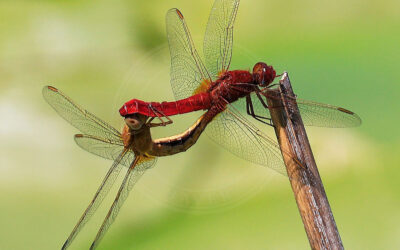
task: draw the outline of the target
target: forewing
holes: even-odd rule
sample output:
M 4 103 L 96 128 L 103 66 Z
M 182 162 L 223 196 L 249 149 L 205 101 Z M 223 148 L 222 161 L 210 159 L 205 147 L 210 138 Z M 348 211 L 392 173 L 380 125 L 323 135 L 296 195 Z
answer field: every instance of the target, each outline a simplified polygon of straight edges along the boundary
M 167 34 L 171 58 L 171 84 L 176 99 L 183 99 L 193 95 L 195 90 L 199 87 L 202 82 L 210 82 L 210 77 L 195 47 L 184 18 L 181 12 L 177 9 L 171 9 L 167 12 L 166 21 Z
M 314 102 L 300 99 L 296 99 L 297 104 L 303 121 L 304 125 L 309 126 L 325 127 L 338 128 L 349 127 L 353 127 L 361 125 L 361 120 L 359 116 L 353 112 L 343 108 L 332 105 Z M 265 117 L 270 117 L 269 110 L 262 105 L 256 94 L 252 93 L 251 97 L 254 110 L 257 115 Z M 235 102 L 233 105 L 238 109 L 245 113 L 246 113 L 246 100 L 243 98 Z M 270 107 L 273 108 L 283 108 L 281 107 Z M 266 97 L 269 98 L 277 98 L 275 97 Z M 289 97 L 286 99 L 291 100 Z
M 205 33 L 203 50 L 204 52 L 206 66 L 214 81 L 220 72 L 228 70 L 232 57 L 233 35 L 233 31 L 234 23 L 239 5 L 239 0 L 216 0 L 212 8 Z
M 248 161 L 271 168 L 280 173 L 286 176 L 286 171 L 278 144 L 263 133 L 248 121 L 231 106 L 229 106 L 226 110 L 218 115 L 207 127 L 206 132 L 210 138 L 234 154 Z
M 75 103 L 68 97 L 56 88 L 49 86 L 45 86 L 42 91 L 44 98 L 56 112 L 68 122 L 78 129 L 84 134 L 95 136 L 101 138 L 112 140 L 120 140 L 121 136 L 119 132 L 111 126 L 86 110 Z
M 119 164 L 124 158 L 126 154 L 126 150 L 121 151 L 114 161 L 98 189 L 89 205 L 81 217 L 61 249 L 66 249 L 72 242 L 76 236 L 84 226 L 90 219 L 106 196 L 113 185 L 115 181 L 118 176 L 121 169 L 121 165 Z
M 106 159 L 112 160 L 116 160 L 121 152 L 124 150 L 124 146 L 122 140 L 118 140 L 116 141 L 97 137 L 89 135 L 76 134 L 74 138 L 78 146 L 87 151 L 91 153 Z M 121 164 L 127 167 L 129 167 L 133 161 L 135 156 L 134 152 L 130 150 L 126 152 L 125 157 L 121 160 Z
M 304 124 L 309 126 L 328 127 L 334 127 L 338 128 L 343 127 L 353 127 L 361 125 L 361 120 L 359 116 L 353 112 L 343 108 L 331 105 L 298 99 L 296 101 L 299 108 L 302 119 Z
M 155 162 L 155 158 L 143 160 L 142 158 L 136 158 L 135 160 L 128 170 L 119 190 L 115 199 L 100 229 L 98 232 L 94 241 L 92 244 L 90 249 L 94 249 L 98 244 L 105 234 L 108 229 L 114 221 L 118 214 L 131 189 L 132 189 L 134 185 L 144 173 L 146 169 L 150 168 Z

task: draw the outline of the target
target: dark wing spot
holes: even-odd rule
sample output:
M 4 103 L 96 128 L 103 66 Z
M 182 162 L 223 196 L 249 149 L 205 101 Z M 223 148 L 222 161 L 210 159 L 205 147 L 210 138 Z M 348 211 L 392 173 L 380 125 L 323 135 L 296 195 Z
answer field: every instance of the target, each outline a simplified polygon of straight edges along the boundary
M 177 8 L 176 11 L 177 15 L 178 13 L 179 18 L 184 19 L 183 15 Z
M 54 87 L 50 86 L 47 86 L 48 89 L 55 92 L 58 92 L 58 89 Z
M 352 115 L 355 113 L 353 112 L 348 110 L 340 107 L 337 108 L 337 109 L 342 112 Z

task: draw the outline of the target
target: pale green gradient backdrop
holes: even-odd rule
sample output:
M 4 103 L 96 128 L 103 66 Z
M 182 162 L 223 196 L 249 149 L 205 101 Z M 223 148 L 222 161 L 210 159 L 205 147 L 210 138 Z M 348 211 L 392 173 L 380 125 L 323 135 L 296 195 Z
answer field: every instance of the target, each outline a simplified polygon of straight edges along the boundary
M 212 1 L 186 1 L 182 0 L 152 1 L 107 0 L 97 1 L 12 1 L 2 0 L 0 7 L 0 249 L 59 249 L 91 198 L 111 163 L 82 151 L 74 144 L 72 135 L 78 132 L 58 116 L 41 98 L 41 88 L 48 84 L 56 86 L 87 109 L 120 129 L 122 122 L 117 111 L 123 102 L 131 98 L 158 101 L 173 99 L 168 76 L 169 64 L 164 17 L 168 8 L 179 7 L 185 16 L 199 50 Z M 309 136 L 344 245 L 349 249 L 398 249 L 400 245 L 400 184 L 400 139 L 399 128 L 400 92 L 400 2 L 396 0 L 376 1 L 280 1 L 242 0 L 235 28 L 235 47 L 232 68 L 250 69 L 257 60 L 272 63 L 279 72 L 285 70 L 289 72 L 295 91 L 299 97 L 342 106 L 357 112 L 363 119 L 363 126 L 355 129 L 336 129 L 308 128 Z M 135 187 L 117 219 L 100 245 L 99 249 L 308 249 L 308 243 L 288 181 L 271 170 L 250 164 L 230 154 L 204 136 L 186 153 L 159 160 L 155 168 L 148 172 Z M 88 249 L 113 198 L 112 194 L 74 243 L 72 249 Z M 174 118 L 174 125 L 153 131 L 155 137 L 171 135 L 185 129 L 200 113 Z

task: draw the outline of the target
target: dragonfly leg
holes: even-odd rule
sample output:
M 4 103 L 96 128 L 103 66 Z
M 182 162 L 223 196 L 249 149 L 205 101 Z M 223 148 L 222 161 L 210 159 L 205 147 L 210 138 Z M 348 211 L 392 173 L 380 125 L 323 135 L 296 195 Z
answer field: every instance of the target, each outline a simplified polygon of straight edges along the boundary
M 264 107 L 271 109 L 272 108 L 283 108 L 283 106 L 268 106 L 264 101 L 262 98 L 263 95 L 267 100 L 267 98 L 269 99 L 280 98 L 280 96 L 276 95 L 272 95 L 267 92 L 270 87 L 269 85 L 267 88 L 259 89 L 259 92 L 256 92 L 258 98 Z M 276 85 L 280 85 L 278 84 L 273 84 Z M 272 84 L 271 86 L 273 86 Z
M 264 108 L 268 108 L 268 106 L 265 102 L 260 94 L 261 91 L 258 87 L 257 90 L 255 92 L 259 100 L 263 106 Z M 250 100 L 251 102 L 251 99 Z
M 274 83 L 276 84 L 268 85 L 267 88 L 269 89 L 275 86 L 279 86 L 279 83 Z
M 162 122 L 156 123 L 152 123 L 150 122 L 146 123 L 147 126 L 152 127 L 166 126 L 173 123 L 173 122 L 168 116 L 164 117 L 169 120 L 167 121 L 165 121 L 160 117 L 157 118 Z
M 155 117 L 151 117 L 147 123 L 145 124 L 149 127 L 152 127 L 165 126 L 173 123 L 172 119 L 168 118 L 170 117 L 166 115 L 162 112 L 158 110 L 150 105 L 149 107 L 154 113 L 160 121 L 160 123 L 152 123 Z M 169 121 L 164 121 L 162 118 L 163 117 L 165 118 Z
M 246 98 L 246 107 L 247 113 L 255 119 L 263 123 L 268 125 L 273 126 L 273 124 L 271 118 L 267 117 L 265 117 L 255 114 L 255 113 L 252 101 L 250 95 L 247 95 Z M 265 102 L 263 105 L 264 106 Z

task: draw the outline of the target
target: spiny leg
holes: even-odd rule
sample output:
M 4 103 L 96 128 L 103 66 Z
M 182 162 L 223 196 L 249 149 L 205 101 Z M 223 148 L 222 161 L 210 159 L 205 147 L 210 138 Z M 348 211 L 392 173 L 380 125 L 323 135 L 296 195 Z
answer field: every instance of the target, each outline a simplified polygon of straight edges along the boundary
M 246 107 L 247 113 L 255 119 L 263 123 L 268 125 L 273 126 L 271 118 L 267 117 L 265 117 L 255 114 L 255 113 L 252 101 L 250 95 L 247 95 L 246 98 Z M 266 120 L 268 121 L 265 121 Z
M 259 92 L 256 92 L 256 93 L 258 97 L 261 101 L 263 103 L 264 103 L 262 97 L 263 96 L 267 99 L 281 98 L 279 94 L 281 93 L 280 90 L 278 95 L 276 94 L 274 94 L 272 95 L 267 92 L 271 87 L 275 85 L 280 85 L 278 84 L 274 84 L 272 85 L 267 87 L 260 90 L 259 88 Z M 283 106 L 267 106 L 269 109 L 274 108 L 283 108 Z M 297 99 L 292 97 L 286 96 L 287 98 L 295 101 Z
M 258 98 L 263 106 L 263 107 L 267 109 L 268 107 L 268 106 L 264 101 L 261 95 L 260 94 L 261 90 L 257 87 L 256 91 L 255 92 Z
M 171 119 L 161 111 L 155 108 L 150 104 L 149 107 L 161 122 L 159 123 L 151 123 L 155 117 L 152 117 L 146 124 L 147 126 L 152 127 L 165 126 L 173 123 L 172 119 Z M 164 117 L 169 121 L 165 121 L 161 118 Z
M 251 99 L 250 94 L 246 96 L 246 105 L 247 113 L 255 119 L 265 124 L 272 126 L 272 122 L 271 118 L 262 116 L 255 114 L 254 108 Z M 246 86 L 250 86 L 254 88 L 255 89 L 251 92 L 255 92 L 257 96 L 264 108 L 268 109 L 268 106 L 262 98 L 260 94 L 258 93 L 262 91 L 259 88 L 253 84 L 244 83 L 240 83 L 236 85 Z M 238 91 L 242 91 L 244 90 L 234 85 L 230 87 Z M 268 121 L 263 121 L 266 120 Z

